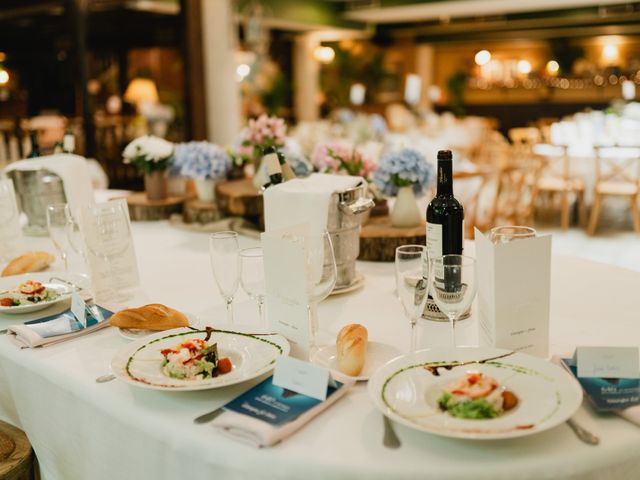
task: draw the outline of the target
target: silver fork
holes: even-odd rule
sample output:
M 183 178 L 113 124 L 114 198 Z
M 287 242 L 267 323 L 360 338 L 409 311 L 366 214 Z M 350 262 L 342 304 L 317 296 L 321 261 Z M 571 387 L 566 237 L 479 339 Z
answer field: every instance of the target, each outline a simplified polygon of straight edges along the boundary
M 390 419 L 383 413 L 384 436 L 383 434 L 383 445 L 388 448 L 392 449 L 396 449 L 400 447 L 401 443 L 395 431 Z
M 570 417 L 566 422 L 580 440 L 587 444 L 592 445 L 598 445 L 600 440 L 599 437 L 594 434 L 578 424 Z

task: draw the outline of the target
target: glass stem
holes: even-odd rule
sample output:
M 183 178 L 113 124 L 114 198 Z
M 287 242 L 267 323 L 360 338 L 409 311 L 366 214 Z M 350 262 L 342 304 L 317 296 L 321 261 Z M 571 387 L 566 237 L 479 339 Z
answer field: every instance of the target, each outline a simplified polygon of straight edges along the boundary
M 417 338 L 416 331 L 416 321 L 412 321 L 411 323 L 410 342 L 410 353 L 413 353 L 416 349 L 416 336 Z
M 260 320 L 260 325 L 266 330 L 267 327 L 264 306 L 264 298 L 260 297 L 257 300 L 259 314 Z
M 234 322 L 233 309 L 233 296 L 225 298 L 226 303 L 227 315 L 227 319 L 229 324 L 233 324 Z
M 455 316 L 451 316 L 450 315 L 449 320 L 451 327 L 451 332 L 452 344 L 453 348 L 456 348 L 457 346 L 455 328 Z
M 68 257 L 66 253 L 62 253 L 61 256 L 64 263 L 65 272 L 67 272 L 69 271 L 68 264 Z

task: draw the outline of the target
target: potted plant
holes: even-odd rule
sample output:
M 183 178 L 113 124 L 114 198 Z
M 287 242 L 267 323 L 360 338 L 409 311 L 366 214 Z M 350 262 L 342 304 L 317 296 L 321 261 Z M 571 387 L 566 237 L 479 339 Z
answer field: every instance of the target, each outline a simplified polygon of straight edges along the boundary
M 167 183 L 166 172 L 172 161 L 174 150 L 174 144 L 161 138 L 150 135 L 145 135 L 134 140 L 127 145 L 123 152 L 123 163 L 134 165 L 144 176 L 145 191 L 149 200 L 161 200 L 167 198 Z
M 384 195 L 397 197 L 391 215 L 392 226 L 400 228 L 406 228 L 418 226 L 422 219 L 422 215 L 418 208 L 416 201 L 416 195 L 423 195 L 430 187 L 434 179 L 434 167 L 426 161 L 423 155 L 414 149 L 406 148 L 398 151 L 388 153 L 382 157 L 378 168 L 373 177 L 373 183 Z
M 205 141 L 194 141 L 186 143 L 178 144 L 175 150 L 175 163 L 180 166 L 180 174 L 186 177 L 194 180 L 197 195 L 199 200 L 210 203 L 214 201 L 215 197 L 215 183 L 226 178 L 232 164 L 232 160 L 226 150 L 215 144 Z

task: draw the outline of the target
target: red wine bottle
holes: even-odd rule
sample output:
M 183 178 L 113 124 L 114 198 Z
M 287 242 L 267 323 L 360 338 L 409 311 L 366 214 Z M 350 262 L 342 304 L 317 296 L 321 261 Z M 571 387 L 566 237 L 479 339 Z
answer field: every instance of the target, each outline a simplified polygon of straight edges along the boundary
M 464 209 L 460 202 L 454 197 L 453 190 L 452 167 L 452 151 L 438 151 L 437 160 L 437 194 L 428 205 L 426 213 L 427 227 L 427 249 L 430 260 L 448 254 L 462 254 L 463 248 Z M 444 277 L 436 269 L 436 280 L 444 286 Z

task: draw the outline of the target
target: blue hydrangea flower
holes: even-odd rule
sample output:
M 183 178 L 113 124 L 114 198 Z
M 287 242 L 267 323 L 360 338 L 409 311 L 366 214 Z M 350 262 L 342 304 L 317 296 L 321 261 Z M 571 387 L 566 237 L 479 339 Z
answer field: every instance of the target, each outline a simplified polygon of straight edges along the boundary
M 427 162 L 422 154 L 414 149 L 404 148 L 403 150 L 388 153 L 382 157 L 373 178 L 373 182 L 383 194 L 390 196 L 394 196 L 398 193 L 398 188 L 404 186 L 412 186 L 414 193 L 418 196 L 422 195 L 431 185 L 434 179 L 434 169 L 432 165 Z
M 175 175 L 182 175 L 192 178 L 204 178 L 216 180 L 221 180 L 226 178 L 227 173 L 231 167 L 231 159 L 226 150 L 213 143 L 203 141 L 195 142 L 197 141 L 178 144 L 175 149 L 175 158 L 170 170 L 170 174 Z

